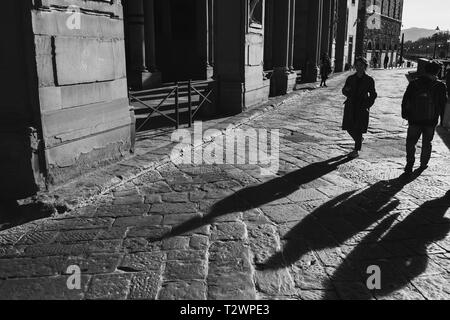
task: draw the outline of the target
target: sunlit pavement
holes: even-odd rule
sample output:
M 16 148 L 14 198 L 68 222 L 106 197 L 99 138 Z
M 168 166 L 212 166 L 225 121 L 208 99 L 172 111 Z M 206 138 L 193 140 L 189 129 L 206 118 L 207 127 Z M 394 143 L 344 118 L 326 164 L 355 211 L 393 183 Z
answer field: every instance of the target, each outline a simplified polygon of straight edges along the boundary
M 262 176 L 260 167 L 254 164 L 198 165 L 167 165 L 140 177 L 106 196 L 95 204 L 57 218 L 43 219 L 0 231 L 0 298 L 45 299 L 450 299 L 450 201 L 450 161 L 449 150 L 438 134 L 435 140 L 432 162 L 425 172 L 416 172 L 410 177 L 402 176 L 405 153 L 406 122 L 400 118 L 400 102 L 407 83 L 404 70 L 373 70 L 379 97 L 372 110 L 370 128 L 360 157 L 354 160 L 344 157 L 351 151 L 353 143 L 348 135 L 340 129 L 344 98 L 340 92 L 346 77 L 340 75 L 329 81 L 329 88 L 296 92 L 281 106 L 251 121 L 243 129 L 280 129 L 280 169 L 277 176 Z M 76 288 L 70 266 L 79 266 L 81 273 L 81 290 Z

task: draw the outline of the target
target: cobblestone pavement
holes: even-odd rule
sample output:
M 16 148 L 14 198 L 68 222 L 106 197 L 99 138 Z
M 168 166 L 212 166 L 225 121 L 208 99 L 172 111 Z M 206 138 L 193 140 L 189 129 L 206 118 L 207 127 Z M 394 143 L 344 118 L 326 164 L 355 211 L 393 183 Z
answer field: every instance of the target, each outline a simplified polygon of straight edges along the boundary
M 280 107 L 252 121 L 246 127 L 281 129 L 279 176 L 263 177 L 257 165 L 165 165 L 138 178 L 107 195 L 96 203 L 72 213 L 36 221 L 0 231 L 0 297 L 10 299 L 354 299 L 450 299 L 450 201 L 447 193 L 450 188 L 450 159 L 447 147 L 437 134 L 431 167 L 421 175 L 415 174 L 410 179 L 400 178 L 404 164 L 406 127 L 400 116 L 400 101 L 407 82 L 404 70 L 372 71 L 377 83 L 378 99 L 372 113 L 370 129 L 360 158 L 351 161 L 344 157 L 351 149 L 352 141 L 340 128 L 344 99 L 340 92 L 344 80 L 343 76 L 331 80 L 329 88 L 295 93 Z M 81 267 L 81 290 L 68 290 L 68 268 L 71 264 Z M 368 265 L 381 269 L 381 289 L 369 290 L 366 284 Z

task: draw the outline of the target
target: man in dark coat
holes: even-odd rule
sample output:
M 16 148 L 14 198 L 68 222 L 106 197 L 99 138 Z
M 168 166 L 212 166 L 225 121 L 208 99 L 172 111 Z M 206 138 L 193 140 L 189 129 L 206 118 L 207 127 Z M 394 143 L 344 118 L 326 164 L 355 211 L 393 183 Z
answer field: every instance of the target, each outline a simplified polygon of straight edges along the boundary
M 447 102 L 447 89 L 445 84 L 436 78 L 441 69 L 440 63 L 433 61 L 425 66 L 425 74 L 410 83 L 404 95 L 402 103 L 402 117 L 409 122 L 406 147 L 407 151 L 407 163 L 405 169 L 406 174 L 412 173 L 415 161 L 416 144 L 422 135 L 422 149 L 420 170 L 425 170 L 428 166 L 432 152 L 432 142 L 435 134 L 435 130 L 440 118 L 442 124 L 444 116 L 445 107 Z M 419 118 L 413 115 L 412 106 L 419 99 L 418 94 L 423 91 L 427 93 L 430 98 L 428 99 L 429 103 L 420 103 L 421 109 L 427 108 L 431 108 L 430 114 L 424 113 L 429 119 Z
M 348 156 L 355 158 L 359 156 L 359 152 L 362 148 L 363 134 L 367 132 L 369 121 L 369 112 L 377 97 L 377 93 L 375 89 L 375 82 L 373 78 L 366 74 L 366 71 L 368 64 L 365 58 L 360 57 L 355 60 L 355 67 L 357 72 L 346 80 L 346 84 L 342 91 L 346 97 L 342 129 L 347 131 L 354 140 L 355 142 L 355 147 L 353 152 Z

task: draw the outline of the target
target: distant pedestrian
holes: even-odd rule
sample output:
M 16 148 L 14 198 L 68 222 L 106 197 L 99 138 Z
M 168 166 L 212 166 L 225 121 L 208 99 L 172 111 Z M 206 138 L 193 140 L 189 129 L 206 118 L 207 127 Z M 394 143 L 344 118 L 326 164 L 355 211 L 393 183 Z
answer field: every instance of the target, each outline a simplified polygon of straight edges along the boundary
M 445 76 L 446 84 L 449 98 L 450 96 L 450 67 L 449 65 L 446 71 L 446 78 Z
M 320 69 L 321 79 L 320 87 L 325 86 L 323 87 L 327 87 L 326 82 L 326 81 L 331 73 L 332 72 L 331 65 L 331 61 L 327 53 L 323 53 L 321 59 Z
M 342 129 L 348 132 L 355 142 L 354 150 L 349 155 L 350 158 L 357 158 L 362 147 L 363 135 L 368 129 L 370 108 L 373 106 L 377 97 L 377 93 L 375 87 L 375 82 L 373 78 L 366 74 L 366 70 L 368 66 L 367 60 L 362 57 L 358 57 L 355 62 L 356 73 L 350 76 L 346 81 L 345 86 L 342 91 L 346 97 Z
M 389 64 L 389 58 L 387 54 L 386 55 L 384 61 L 384 69 L 387 69 Z
M 377 68 L 378 60 L 376 55 L 375 55 L 372 60 L 372 62 L 373 68 Z
M 440 63 L 433 61 L 425 66 L 425 74 L 410 83 L 404 95 L 402 105 L 402 117 L 409 122 L 406 145 L 407 157 L 407 163 L 405 169 L 405 173 L 412 173 L 415 161 L 416 144 L 422 135 L 421 170 L 425 170 L 428 166 L 432 152 L 432 142 L 435 134 L 435 130 L 440 118 L 442 126 L 445 107 L 447 100 L 447 92 L 445 84 L 436 78 L 441 68 Z

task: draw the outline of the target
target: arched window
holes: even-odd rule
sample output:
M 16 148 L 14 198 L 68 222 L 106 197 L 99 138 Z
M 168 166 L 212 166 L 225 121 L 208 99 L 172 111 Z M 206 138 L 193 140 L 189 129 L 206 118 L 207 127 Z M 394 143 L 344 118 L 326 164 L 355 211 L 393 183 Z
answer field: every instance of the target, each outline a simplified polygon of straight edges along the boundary
M 367 50 L 372 50 L 372 43 L 373 42 L 369 41 L 367 46 Z

